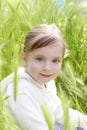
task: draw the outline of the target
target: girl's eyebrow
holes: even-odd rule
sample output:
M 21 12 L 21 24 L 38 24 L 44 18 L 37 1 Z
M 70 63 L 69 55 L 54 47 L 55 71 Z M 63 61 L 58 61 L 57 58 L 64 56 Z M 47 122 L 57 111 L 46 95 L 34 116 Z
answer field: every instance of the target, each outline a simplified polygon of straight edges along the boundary
M 35 58 L 40 57 L 46 58 L 44 57 L 47 57 L 41 54 L 38 54 L 34 56 Z M 61 57 L 54 57 L 51 59 L 57 59 L 61 60 L 63 58 Z
M 56 56 L 58 57 L 54 57 L 54 59 L 62 59 L 62 57 Z
M 33 57 L 44 57 L 46 56 L 39 54 L 37 54 Z

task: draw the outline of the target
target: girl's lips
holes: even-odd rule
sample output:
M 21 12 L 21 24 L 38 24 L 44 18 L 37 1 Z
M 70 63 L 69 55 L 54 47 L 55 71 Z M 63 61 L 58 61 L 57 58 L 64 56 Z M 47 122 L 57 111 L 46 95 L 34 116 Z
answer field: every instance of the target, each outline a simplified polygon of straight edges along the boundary
M 45 78 L 47 78 L 51 76 L 52 75 L 48 75 L 40 73 L 41 76 Z

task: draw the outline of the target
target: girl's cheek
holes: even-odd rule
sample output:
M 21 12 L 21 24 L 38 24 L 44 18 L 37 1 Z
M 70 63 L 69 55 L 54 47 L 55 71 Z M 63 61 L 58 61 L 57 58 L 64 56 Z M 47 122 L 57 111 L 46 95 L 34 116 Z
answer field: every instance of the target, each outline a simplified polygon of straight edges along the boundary
M 57 69 L 61 69 L 61 63 L 59 63 L 56 67 Z
M 55 67 L 55 72 L 57 73 L 61 71 L 61 64 Z
M 31 67 L 32 71 L 34 71 L 35 72 L 40 70 L 40 66 L 36 64 L 31 64 L 30 69 Z

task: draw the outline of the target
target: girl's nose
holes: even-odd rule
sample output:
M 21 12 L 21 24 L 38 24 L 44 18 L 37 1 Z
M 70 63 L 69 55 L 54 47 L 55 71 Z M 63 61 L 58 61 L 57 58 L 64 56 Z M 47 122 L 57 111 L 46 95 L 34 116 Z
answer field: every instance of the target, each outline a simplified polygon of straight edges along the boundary
M 47 60 L 44 64 L 44 70 L 51 70 L 51 63 L 48 61 Z

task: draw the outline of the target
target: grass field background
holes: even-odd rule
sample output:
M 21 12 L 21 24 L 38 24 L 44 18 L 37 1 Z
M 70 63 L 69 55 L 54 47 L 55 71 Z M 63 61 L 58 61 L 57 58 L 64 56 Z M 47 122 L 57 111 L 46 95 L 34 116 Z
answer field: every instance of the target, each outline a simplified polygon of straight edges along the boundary
M 60 75 L 56 78 L 56 83 L 58 92 L 58 96 L 63 100 L 69 104 L 69 106 L 82 112 L 86 114 L 87 114 L 87 11 L 87 7 L 85 3 L 81 4 L 79 3 L 75 0 L 66 0 L 64 4 L 61 7 L 59 2 L 55 0 L 4 0 L 0 0 L 0 81 L 12 72 L 17 70 L 18 67 L 22 65 L 21 56 L 21 52 L 25 36 L 28 31 L 34 26 L 38 24 L 45 23 L 52 24 L 50 23 L 55 23 L 58 27 L 63 33 L 66 40 L 67 45 L 68 53 L 67 57 L 64 58 Z M 0 106 L 1 104 L 0 111 L 0 130 L 9 130 L 9 129 L 13 130 L 18 129 L 15 125 L 12 129 L 12 125 L 9 125 L 9 121 L 11 123 L 5 111 L 2 107 L 3 103 L 2 95 L 0 93 Z M 16 96 L 16 92 L 15 90 L 15 94 Z

